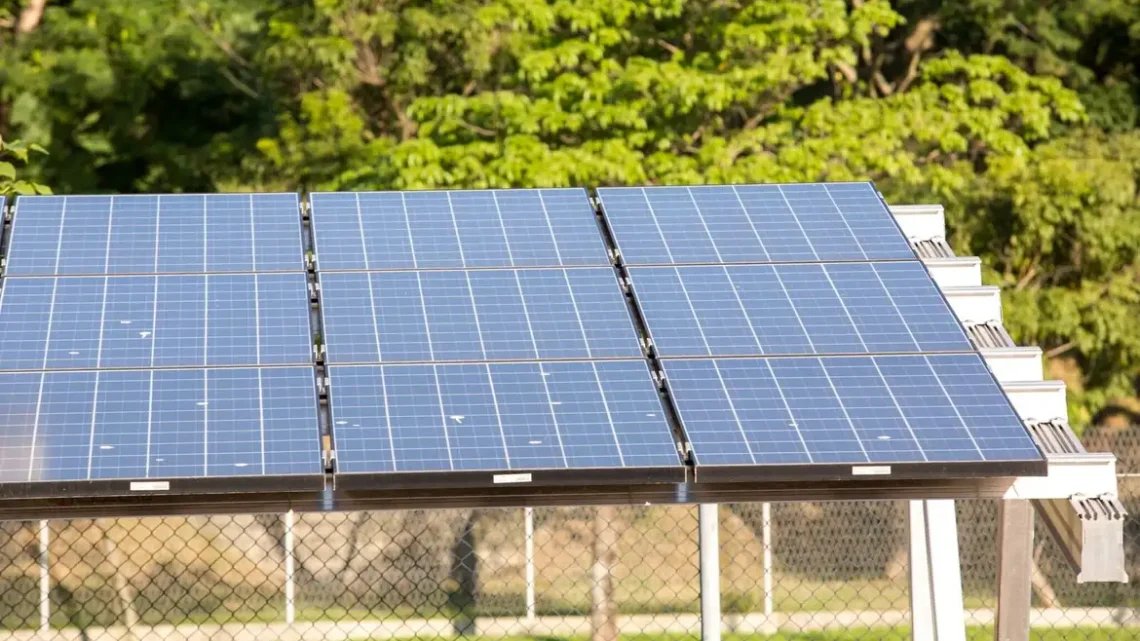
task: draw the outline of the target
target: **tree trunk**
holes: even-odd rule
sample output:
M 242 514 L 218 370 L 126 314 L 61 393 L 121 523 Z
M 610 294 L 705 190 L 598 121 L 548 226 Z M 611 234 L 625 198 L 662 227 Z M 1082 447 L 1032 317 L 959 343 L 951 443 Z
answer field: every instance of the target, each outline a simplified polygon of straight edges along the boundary
M 449 603 L 455 611 L 454 628 L 457 636 L 472 636 L 476 635 L 475 608 L 477 598 L 478 574 L 475 534 L 475 529 L 478 511 L 472 510 L 452 550 L 452 562 L 450 570 L 450 576 L 455 589 L 449 594 Z
M 16 33 L 19 35 L 26 34 L 34 31 L 41 21 L 46 5 L 46 0 L 30 0 L 28 4 L 19 15 L 18 21 L 16 27 Z
M 369 517 L 369 513 L 363 511 L 352 513 L 348 517 L 350 524 L 347 539 L 347 551 L 344 562 L 343 573 L 343 584 L 348 590 L 352 590 L 359 577 L 356 562 L 358 555 L 360 533 Z
M 618 641 L 617 609 L 614 594 L 613 575 L 617 560 L 618 533 L 616 528 L 617 514 L 617 506 L 603 506 L 597 508 L 594 526 L 594 561 L 592 571 L 592 641 Z
M 1039 560 L 1044 548 L 1042 542 L 1037 544 L 1032 560 L 1031 575 L 1031 582 L 1033 593 L 1037 596 L 1040 606 L 1046 608 L 1052 608 L 1057 607 L 1058 600 L 1056 593 L 1044 572 L 1040 571 Z
M 112 537 L 109 525 L 105 524 L 101 526 L 105 558 L 112 572 L 112 580 L 119 602 L 119 613 L 127 630 L 122 639 L 129 641 L 136 639 L 134 632 L 138 624 L 138 617 L 133 600 L 134 596 L 130 585 L 124 573 L 126 569 L 126 561 Z

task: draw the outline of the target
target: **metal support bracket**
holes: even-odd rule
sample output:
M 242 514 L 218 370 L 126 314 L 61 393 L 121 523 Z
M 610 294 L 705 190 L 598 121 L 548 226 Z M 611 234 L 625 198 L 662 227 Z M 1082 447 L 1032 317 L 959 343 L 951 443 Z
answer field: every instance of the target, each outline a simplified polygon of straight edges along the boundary
M 1096 582 L 1128 582 L 1129 578 L 1124 564 L 1123 540 L 1124 518 L 1128 513 L 1115 495 L 1105 494 L 1097 497 L 1074 496 L 1067 499 L 1046 499 L 1033 501 L 1034 506 L 1056 541 L 1066 560 L 1073 569 L 1078 572 L 1077 583 Z

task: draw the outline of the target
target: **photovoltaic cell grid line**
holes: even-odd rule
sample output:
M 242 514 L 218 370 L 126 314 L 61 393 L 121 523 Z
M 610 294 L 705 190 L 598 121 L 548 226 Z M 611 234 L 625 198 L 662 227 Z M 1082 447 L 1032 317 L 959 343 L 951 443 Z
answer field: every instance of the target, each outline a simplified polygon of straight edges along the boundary
M 627 307 L 613 268 L 577 268 L 569 269 L 519 269 L 412 271 L 320 274 L 324 333 L 330 363 L 369 363 L 619 358 L 639 357 L 643 354 Z
M 331 366 L 331 404 L 339 474 L 398 472 L 541 470 L 658 467 L 680 469 L 680 461 L 661 401 L 644 360 L 625 361 L 359 366 Z
M 778 465 L 1040 461 L 1040 454 L 978 355 L 960 355 L 710 359 L 663 361 L 669 387 L 676 402 L 698 468 L 731 465 Z
M 259 368 L 56 372 L 0 374 L 0 422 L 5 428 L 0 435 L 0 483 L 65 481 L 236 477 L 290 475 L 321 475 L 322 468 L 312 368 Z
M 316 253 L 320 271 L 508 267 L 607 266 L 611 264 L 589 199 L 584 189 L 532 189 L 516 190 L 313 193 L 310 198 Z
M 299 200 L 297 194 L 225 194 L 211 195 L 45 196 L 18 197 L 8 246 L 6 275 L 13 276 L 132 274 L 182 274 L 295 271 L 304 271 Z
M 5 278 L 0 297 L 0 370 L 37 370 L 311 364 L 311 337 L 307 283 L 304 273 L 131 276 L 42 278 L 38 277 Z
M 964 331 L 922 265 L 915 262 L 772 265 L 629 267 L 633 287 L 658 354 L 662 357 L 756 355 L 974 351 Z
M 760 263 L 886 260 L 918 260 L 912 249 L 871 183 L 823 183 L 719 186 L 600 188 L 596 191 L 623 262 L 630 265 L 701 263 Z

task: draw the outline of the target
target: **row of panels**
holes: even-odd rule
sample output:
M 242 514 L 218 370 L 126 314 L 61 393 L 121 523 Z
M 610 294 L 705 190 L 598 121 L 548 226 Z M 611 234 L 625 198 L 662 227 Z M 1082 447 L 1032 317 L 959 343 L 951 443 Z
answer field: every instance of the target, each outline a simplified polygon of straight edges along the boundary
M 560 470 L 655 470 L 681 472 L 681 461 L 662 400 L 643 360 L 527 363 L 333 366 L 328 374 L 337 399 L 332 407 L 339 476 L 448 472 L 516 472 Z M 1017 421 L 977 355 L 708 359 L 667 361 L 665 370 L 698 472 L 718 467 L 1004 462 L 1033 461 L 1038 450 Z M 0 482 L 295 475 L 318 475 L 322 471 L 311 369 L 304 368 L 239 368 L 204 370 L 50 372 L 0 375 L 0 419 L 5 427 L 0 446 Z
M 300 204 L 297 194 L 93 196 L 21 197 L 17 202 L 6 272 L 12 276 L 286 271 L 304 269 Z M 318 268 L 325 271 L 502 267 L 609 266 L 611 262 L 592 204 L 584 189 L 415 192 L 313 193 L 309 200 Z M 865 183 L 846 184 L 623 188 L 597 189 L 601 209 L 622 260 L 628 264 L 762 263 L 917 259 L 872 185 Z
M 0 346 L 0 370 L 298 364 L 311 362 L 308 285 L 303 274 L 30 278 L 8 279 L 0 299 L 0 330 L 7 339 Z M 351 273 L 323 274 L 321 280 L 326 345 L 330 363 L 360 363 L 640 357 L 638 337 L 614 272 L 611 268 Z M 665 357 L 800 354 L 971 351 L 967 337 L 921 265 L 910 263 L 862 263 L 833 265 L 631 267 L 632 286 L 658 353 Z

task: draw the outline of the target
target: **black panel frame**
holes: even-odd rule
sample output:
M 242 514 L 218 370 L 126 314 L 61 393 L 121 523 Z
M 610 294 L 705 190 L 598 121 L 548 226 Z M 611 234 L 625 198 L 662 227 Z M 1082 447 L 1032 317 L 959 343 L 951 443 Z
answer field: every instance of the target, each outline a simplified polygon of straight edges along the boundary
M 889 462 L 788 464 L 724 465 L 694 465 L 694 477 L 699 483 L 748 483 L 804 481 L 849 481 L 873 478 L 884 480 L 905 480 L 960 479 L 1031 476 L 1045 476 L 1048 472 L 1048 462 L 1043 458 L 1037 461 L 1029 460 L 952 462 L 915 462 L 893 463 Z M 889 473 L 872 474 L 855 472 L 861 469 L 870 471 L 870 468 L 889 469 Z
M 157 493 L 146 495 L 22 500 L 0 498 L 0 521 L 75 518 L 164 516 L 212 514 L 282 513 L 291 509 L 300 512 L 328 512 L 370 510 L 615 505 L 685 505 L 703 503 L 936 499 L 1001 499 L 1015 481 L 1011 476 L 961 479 L 926 479 L 905 481 L 868 478 L 841 482 L 813 481 L 737 484 L 699 483 L 530 487 L 466 488 L 369 491 L 326 488 L 319 492 L 287 492 L 172 495 Z
M 287 475 L 260 475 L 238 476 L 102 479 L 61 481 L 37 481 L 0 484 L 0 504 L 9 500 L 42 499 L 78 499 L 102 497 L 133 497 L 155 495 L 227 495 L 254 492 L 294 492 L 319 491 L 325 486 L 326 476 L 318 472 L 309 474 Z M 132 483 L 169 483 L 169 490 L 131 490 Z

